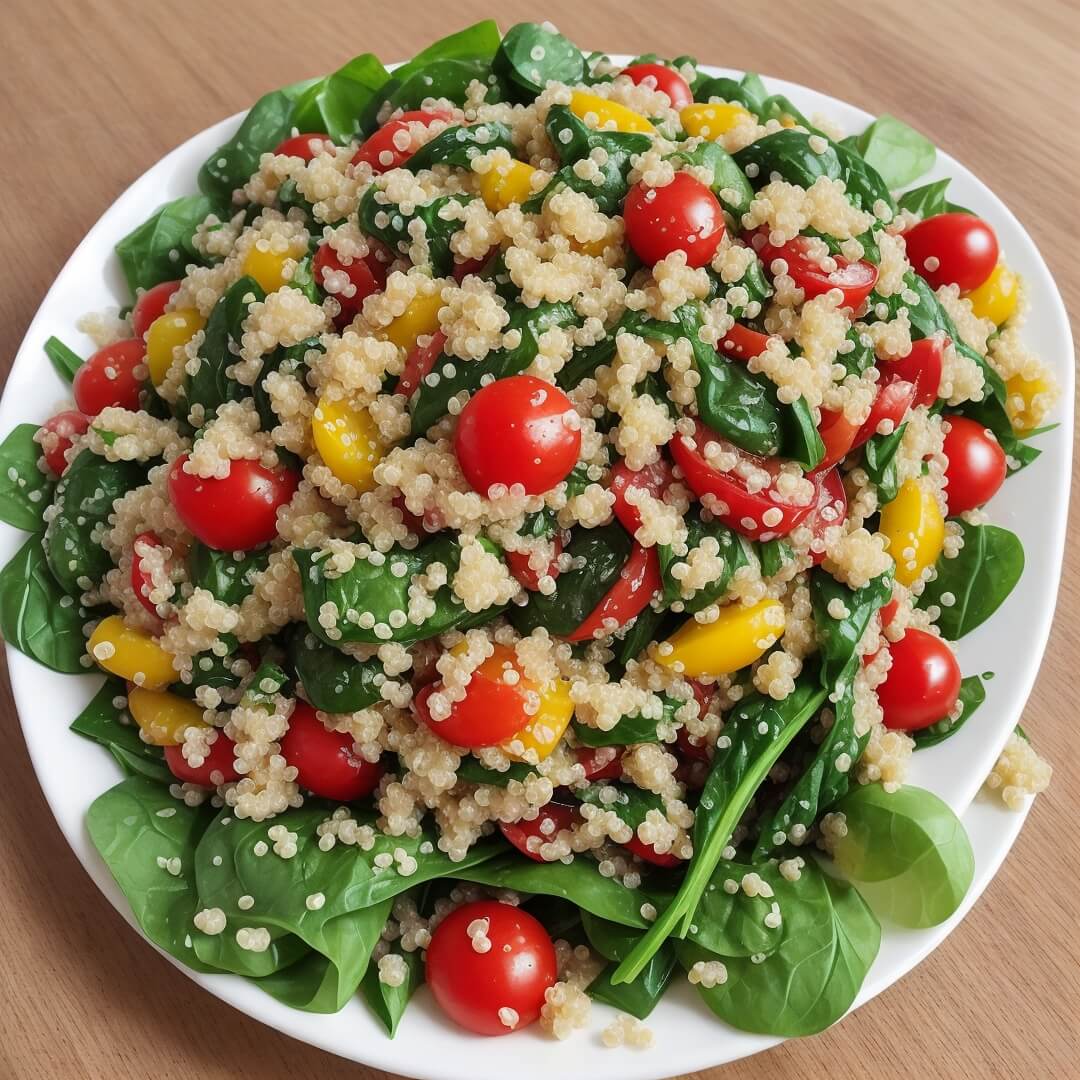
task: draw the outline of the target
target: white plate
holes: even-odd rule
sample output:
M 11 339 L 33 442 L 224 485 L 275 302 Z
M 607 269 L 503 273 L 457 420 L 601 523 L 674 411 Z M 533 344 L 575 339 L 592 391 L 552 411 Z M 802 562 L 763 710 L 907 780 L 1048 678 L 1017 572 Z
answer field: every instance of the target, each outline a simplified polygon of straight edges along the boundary
M 964 673 L 998 672 L 978 717 L 948 742 L 916 755 L 909 780 L 938 792 L 964 819 L 976 852 L 976 878 L 962 909 L 944 926 L 925 931 L 885 930 L 880 953 L 855 1005 L 885 989 L 939 944 L 985 888 L 1019 833 L 1025 814 L 1012 814 L 976 794 L 1018 718 L 1033 685 L 1052 621 L 1064 545 L 1071 458 L 1073 351 L 1069 327 L 1060 295 L 1032 239 L 1004 204 L 965 168 L 940 152 L 934 172 L 920 181 L 951 176 L 950 198 L 975 210 L 995 227 L 1008 262 L 1030 285 L 1031 314 L 1025 333 L 1028 344 L 1052 366 L 1062 386 L 1058 429 L 1038 439 L 1044 455 L 1005 487 L 988 509 L 993 519 L 1020 534 L 1028 559 L 1023 581 L 992 619 L 962 641 L 958 652 Z M 246 1014 L 296 1038 L 362 1063 L 419 1078 L 475 1080 L 512 1074 L 523 1080 L 547 1080 L 552 1074 L 617 1075 L 623 1080 L 664 1077 L 710 1067 L 760 1051 L 781 1040 L 736 1032 L 713 1018 L 685 981 L 672 988 L 649 1020 L 657 1040 L 652 1051 L 611 1051 L 602 1047 L 597 1036 L 611 1010 L 597 1005 L 589 1029 L 560 1044 L 532 1029 L 500 1039 L 478 1039 L 449 1025 L 423 990 L 406 1013 L 394 1042 L 358 998 L 335 1016 L 312 1015 L 286 1008 L 240 977 L 197 975 L 176 964 L 200 985 Z M 56 409 L 66 392 L 41 351 L 45 338 L 54 333 L 85 355 L 91 346 L 73 327 L 80 313 L 123 304 L 128 300 L 112 245 L 167 200 L 194 191 L 197 168 L 236 129 L 241 113 L 191 138 L 160 161 L 123 193 L 85 237 L 56 279 L 25 336 L 0 403 L 0 436 L 22 421 L 43 421 Z M 44 794 L 70 846 L 103 893 L 134 927 L 128 905 L 90 842 L 82 820 L 90 802 L 122 777 L 110 756 L 67 729 L 99 684 L 98 677 L 56 675 L 9 648 L 7 654 L 11 681 L 29 751 Z M 822 112 L 852 132 L 861 131 L 872 117 L 855 107 L 794 84 L 768 78 L 770 89 L 785 93 L 806 113 Z M 24 536 L 5 527 L 0 530 L 0 559 L 8 560 Z M 707 67 L 712 74 L 742 74 Z

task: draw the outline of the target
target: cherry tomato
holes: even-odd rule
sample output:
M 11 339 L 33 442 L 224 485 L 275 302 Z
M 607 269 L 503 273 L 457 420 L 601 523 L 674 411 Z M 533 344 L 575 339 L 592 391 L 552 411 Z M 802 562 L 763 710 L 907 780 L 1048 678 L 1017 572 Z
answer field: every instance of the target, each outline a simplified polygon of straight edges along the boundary
M 432 335 L 427 345 L 417 344 L 409 354 L 394 392 L 410 398 L 422 381 L 431 371 L 445 346 L 446 334 L 440 330 Z
M 276 155 L 282 155 L 302 158 L 305 162 L 310 162 L 323 151 L 333 147 L 333 141 L 327 133 L 321 132 L 299 133 L 285 139 L 272 151 Z
M 997 265 L 999 254 L 998 241 L 992 228 L 982 219 L 966 213 L 945 213 L 928 218 L 904 232 L 907 255 L 913 269 L 935 289 L 944 284 L 957 284 L 962 291 L 974 290 L 986 280 Z
M 623 846 L 645 862 L 665 868 L 674 868 L 684 861 L 671 852 L 660 853 L 656 851 L 653 845 L 644 843 L 635 835 L 627 842 Z
M 167 302 L 179 288 L 181 283 L 178 279 L 159 283 L 141 293 L 132 308 L 131 321 L 135 340 L 143 342 L 151 324 L 164 313 Z
M 679 110 L 693 103 L 693 95 L 690 86 L 683 77 L 670 68 L 660 64 L 650 63 L 640 63 L 626 67 L 620 74 L 629 77 L 635 85 L 647 84 L 668 95 L 672 108 Z
M 781 459 L 761 457 L 750 454 L 721 439 L 699 422 L 693 439 L 695 444 L 692 449 L 683 435 L 677 434 L 669 444 L 676 463 L 682 471 L 689 486 L 698 496 L 713 495 L 727 507 L 727 512 L 719 517 L 725 524 L 751 539 L 766 540 L 786 535 L 804 521 L 816 504 L 816 498 L 801 507 L 781 501 L 775 487 L 783 463 Z M 709 442 L 715 442 L 738 456 L 738 464 L 732 472 L 721 472 L 711 466 L 704 457 L 704 446 Z M 751 493 L 744 474 L 751 469 L 755 472 L 763 470 L 771 476 L 768 486 Z
M 97 416 L 103 409 L 114 406 L 136 411 L 140 408 L 139 398 L 143 382 L 135 373 L 136 368 L 145 364 L 145 345 L 141 339 L 132 338 L 119 341 L 100 349 L 87 359 L 76 371 L 72 386 L 73 394 L 78 410 L 89 417 Z
M 352 736 L 328 730 L 318 717 L 314 708 L 305 701 L 297 700 L 286 733 L 280 740 L 281 754 L 289 765 L 298 769 L 297 783 L 317 796 L 340 802 L 351 802 L 368 795 L 376 788 L 383 771 L 381 764 L 369 762 L 354 753 Z
M 835 270 L 827 271 L 809 254 L 810 238 L 799 236 L 778 247 L 770 244 L 766 233 L 759 231 L 751 241 L 767 269 L 771 271 L 772 262 L 781 258 L 787 265 L 787 273 L 804 292 L 808 300 L 837 288 L 842 292 L 843 306 L 857 309 L 867 298 L 876 284 L 878 277 L 878 268 L 866 260 L 852 261 L 838 255 L 831 257 L 836 266 Z
M 451 272 L 454 279 L 460 284 L 467 276 L 480 273 L 487 265 L 491 256 L 490 252 L 482 256 L 462 262 L 455 262 Z
M 599 603 L 573 634 L 566 638 L 570 641 L 592 640 L 597 631 L 603 631 L 605 636 L 627 623 L 642 612 L 662 583 L 656 547 L 645 548 L 635 542 L 626 563 L 619 576 Z M 617 625 L 613 627 L 606 625 L 608 620 L 615 620 Z
M 721 339 L 719 346 L 720 351 L 732 359 L 746 361 L 761 354 L 767 347 L 770 336 L 736 322 Z
M 999 489 L 1007 476 L 1007 459 L 1004 451 L 990 430 L 977 421 L 958 415 L 951 415 L 944 420 L 948 428 L 944 440 L 943 452 L 948 460 L 945 474 L 947 481 L 945 492 L 950 516 L 984 505 Z
M 389 121 L 369 137 L 358 149 L 352 160 L 353 166 L 365 162 L 370 164 L 374 173 L 379 174 L 401 166 L 417 149 L 411 136 L 409 124 L 420 123 L 426 127 L 437 121 L 449 121 L 452 115 L 444 110 L 415 110 L 405 112 L 398 118 Z
M 680 755 L 688 761 L 706 762 L 710 760 L 709 748 L 706 744 L 691 736 L 685 726 L 678 728 L 676 736 L 676 746 Z M 697 680 L 689 680 L 699 707 L 699 715 L 704 715 L 707 710 L 712 697 L 712 690 Z
M 423 537 L 426 531 L 424 527 L 424 522 L 422 518 L 415 515 L 406 506 L 404 494 L 399 494 L 392 499 L 392 504 L 401 514 L 403 523 L 410 531 L 419 536 Z
M 961 672 L 953 652 L 942 639 L 926 631 L 909 628 L 901 639 L 887 646 L 892 656 L 892 664 L 885 681 L 876 689 L 885 725 L 892 729 L 909 731 L 922 729 L 946 717 L 957 703 L 961 686 Z
M 513 823 L 500 823 L 499 828 L 505 838 L 527 857 L 538 862 L 545 862 L 538 852 L 539 846 L 554 838 L 559 831 L 571 829 L 578 817 L 576 808 L 561 803 L 551 802 L 541 808 L 537 817 L 530 821 L 523 820 Z M 533 838 L 537 838 L 533 845 L 536 850 L 531 850 L 528 841 Z
M 916 393 L 911 406 L 932 406 L 937 399 L 940 388 L 943 365 L 944 352 L 951 339 L 936 336 L 913 341 L 911 350 L 906 356 L 895 360 L 884 361 L 879 364 L 884 376 L 890 380 L 903 380 L 915 385 Z
M 228 783 L 241 779 L 235 768 L 235 743 L 219 729 L 217 735 L 202 763 L 198 768 L 190 765 L 183 756 L 182 745 L 169 745 L 164 748 L 164 754 L 167 766 L 175 777 L 180 781 L 208 788 L 215 788 L 221 783 Z
M 627 493 L 632 489 L 643 490 L 659 500 L 674 479 L 672 466 L 666 458 L 661 458 L 656 462 L 635 471 L 630 469 L 622 459 L 617 462 L 611 471 L 610 485 L 615 497 L 613 514 L 633 537 L 642 524 L 639 508 L 627 500 Z
M 139 553 L 139 548 L 145 546 L 156 548 L 164 547 L 161 540 L 155 533 L 147 531 L 142 533 L 135 537 L 132 547 L 131 583 L 136 597 L 148 613 L 154 617 L 158 617 L 157 608 L 148 596 L 153 588 L 153 580 L 149 571 L 144 569 L 142 559 Z
M 500 1035 L 528 1026 L 539 1017 L 547 989 L 554 984 L 558 976 L 555 949 L 543 925 L 525 910 L 492 900 L 483 900 L 464 905 L 448 914 L 434 931 L 426 956 L 426 980 L 436 1000 L 448 1017 L 467 1030 L 484 1035 Z
M 895 597 L 883 605 L 879 612 L 879 616 L 882 630 L 885 630 L 892 622 L 895 617 L 899 607 L 899 602 Z
M 50 470 L 57 476 L 62 476 L 68 465 L 65 455 L 76 436 L 85 433 L 89 426 L 89 419 L 79 411 L 67 410 L 53 416 L 42 425 L 42 430 L 48 433 L 42 440 L 42 454 Z
M 890 381 L 882 380 L 878 393 L 872 405 L 868 418 L 859 429 L 852 444 L 852 449 L 861 446 L 877 433 L 879 425 L 886 420 L 891 422 L 894 430 L 903 420 L 916 397 L 917 389 L 914 384 L 903 379 L 897 378 Z
M 817 469 L 823 470 L 841 461 L 851 449 L 860 430 L 860 426 L 848 420 L 842 411 L 827 410 L 822 408 L 818 430 L 825 447 L 825 455 Z
M 531 566 L 529 554 L 525 552 L 504 552 L 508 566 L 515 579 L 525 588 L 531 591 L 539 591 L 539 582 L 541 575 Z M 553 539 L 554 553 L 544 574 L 553 578 L 557 578 L 560 572 L 558 562 L 558 557 L 563 549 L 563 539 L 558 532 Z
M 557 387 L 533 376 L 515 375 L 492 383 L 480 389 L 462 409 L 455 434 L 455 451 L 465 477 L 476 491 L 486 494 L 493 485 L 502 484 L 508 489 L 521 484 L 526 494 L 542 494 L 563 481 L 577 463 L 581 442 L 579 418 L 569 398 Z
M 622 776 L 621 757 L 623 747 L 614 746 L 592 747 L 580 747 L 575 750 L 576 762 L 584 768 L 586 781 L 617 779 Z
M 658 188 L 652 188 L 640 182 L 632 188 L 626 198 L 623 211 L 627 238 L 633 249 L 650 267 L 675 251 L 685 251 L 689 267 L 702 267 L 712 259 L 724 235 L 725 227 L 722 209 L 716 197 L 708 187 L 689 173 L 678 172 L 671 183 Z
M 168 480 L 170 500 L 185 526 L 200 540 L 211 548 L 224 551 L 247 551 L 271 540 L 277 535 L 276 513 L 278 508 L 290 501 L 297 487 L 299 477 L 293 470 L 285 467 L 272 472 L 254 461 L 241 459 L 231 461 L 229 476 L 223 479 L 197 477 L 182 468 L 188 457 L 186 453 L 174 461 Z
M 386 267 L 373 253 L 363 258 L 353 258 L 346 263 L 327 242 L 319 245 L 313 258 L 313 273 L 316 284 L 328 294 L 336 299 L 341 309 L 334 322 L 340 328 L 349 324 L 360 311 L 366 297 L 382 290 L 386 283 Z
M 839 468 L 834 467 L 820 475 L 820 482 L 818 486 L 818 499 L 811 513 L 805 523 L 812 532 L 810 555 L 814 565 L 818 565 L 824 560 L 825 554 L 824 538 L 827 529 L 843 523 L 847 513 L 847 498 Z

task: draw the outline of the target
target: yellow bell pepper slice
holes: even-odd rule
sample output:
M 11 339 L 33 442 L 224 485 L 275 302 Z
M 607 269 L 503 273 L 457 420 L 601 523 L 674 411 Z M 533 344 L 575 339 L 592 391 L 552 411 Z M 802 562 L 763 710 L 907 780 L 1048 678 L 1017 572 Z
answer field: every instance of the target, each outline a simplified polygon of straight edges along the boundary
M 337 478 L 361 493 L 375 488 L 374 472 L 386 449 L 377 426 L 367 409 L 354 409 L 346 401 L 333 401 L 323 398 L 318 403 L 312 417 L 312 430 L 315 446 L 326 465 Z
M 695 103 L 684 107 L 680 113 L 680 120 L 683 128 L 688 136 L 700 137 L 715 141 L 741 123 L 754 120 L 752 114 L 740 105 L 720 103 L 710 104 Z
M 896 565 L 895 578 L 902 585 L 909 586 L 918 579 L 924 570 L 935 563 L 943 550 L 945 534 L 945 522 L 936 497 L 923 478 L 914 478 L 906 481 L 900 488 L 896 497 L 881 510 L 879 530 L 888 540 L 888 550 Z
M 1056 395 L 1056 386 L 1041 375 L 1030 379 L 1018 374 L 1009 378 L 1006 382 L 1007 395 L 1005 405 L 1011 424 L 1018 434 L 1025 435 L 1033 431 L 1041 425 Z
M 429 295 L 418 295 L 409 304 L 404 312 L 390 323 L 384 330 L 386 338 L 407 352 L 411 352 L 420 336 L 434 334 L 439 328 L 439 311 L 443 305 L 440 291 Z
M 155 387 L 162 383 L 173 361 L 175 348 L 186 344 L 199 331 L 205 327 L 206 321 L 196 309 L 179 309 L 172 312 L 167 312 L 155 319 L 146 332 L 146 354 L 150 377 Z
M 243 274 L 254 278 L 266 293 L 274 292 L 287 283 L 284 273 L 284 267 L 290 256 L 286 254 L 260 250 L 257 246 L 253 246 L 245 257 L 242 267 Z
M 494 213 L 525 201 L 533 194 L 532 177 L 538 171 L 526 163 L 517 160 L 492 167 L 479 177 L 479 191 L 486 206 Z
M 997 326 L 1004 324 L 1016 311 L 1019 301 L 1019 278 L 1004 263 L 999 263 L 984 282 L 976 288 L 964 294 L 970 300 L 974 314 L 980 318 L 990 319 Z
M 89 639 L 88 646 L 89 654 L 102 669 L 147 690 L 160 690 L 180 677 L 173 665 L 173 658 L 150 635 L 126 625 L 120 615 L 111 615 L 101 620 Z
M 203 718 L 203 710 L 194 702 L 169 693 L 135 687 L 128 693 L 128 708 L 143 734 L 144 740 L 155 746 L 179 745 L 184 741 L 184 733 L 190 727 L 208 727 Z
M 573 91 L 570 106 L 571 112 L 591 127 L 599 129 L 609 129 L 613 123 L 616 131 L 655 134 L 655 129 L 646 117 L 616 102 L 582 91 Z
M 514 760 L 539 762 L 548 757 L 559 743 L 569 724 L 574 712 L 574 705 L 570 695 L 569 681 L 559 678 L 548 684 L 540 691 L 541 701 L 540 707 L 527 726 L 513 736 L 502 749 Z M 531 756 L 530 751 L 535 751 L 535 758 Z
M 712 623 L 687 622 L 670 638 L 655 649 L 656 662 L 692 678 L 730 674 L 751 664 L 767 651 L 783 635 L 785 624 L 784 608 L 776 599 L 765 599 L 749 607 L 735 602 L 722 608 L 718 618 Z

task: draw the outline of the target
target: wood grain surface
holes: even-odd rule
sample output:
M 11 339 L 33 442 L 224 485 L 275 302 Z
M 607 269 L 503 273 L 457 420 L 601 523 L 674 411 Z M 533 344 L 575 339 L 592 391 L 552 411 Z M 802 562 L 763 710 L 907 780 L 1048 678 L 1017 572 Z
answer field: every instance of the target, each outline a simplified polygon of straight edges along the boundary
M 167 5 L 145 0 L 4 0 L 0 36 L 0 237 L 5 269 L 0 297 L 0 361 L 3 376 L 44 292 L 82 235 L 123 189 L 170 148 L 276 86 L 331 69 L 356 52 L 371 50 L 387 60 L 410 56 L 434 37 L 493 13 L 488 5 L 467 0 L 445 5 L 403 0 L 388 4 L 197 0 Z M 1075 90 L 1080 11 L 1074 0 L 994 0 L 923 4 L 700 2 L 669 5 L 550 0 L 547 5 L 506 0 L 495 11 L 501 24 L 548 17 L 583 47 L 696 57 L 806 83 L 876 113 L 888 111 L 909 119 L 986 181 L 1012 207 L 1042 249 L 1077 323 L 1080 306 L 1076 227 L 1080 99 Z M 1080 1009 L 1077 812 L 1080 777 L 1074 750 L 1076 666 L 1080 656 L 1080 547 L 1070 547 L 1053 635 L 1023 723 L 1056 770 L 1052 788 L 1040 798 L 1006 866 L 960 928 L 914 972 L 837 1027 L 703 1077 L 845 1078 L 858 1076 L 972 1078 L 1077 1075 L 1075 1031 Z M 383 1076 L 290 1040 L 223 1006 L 177 972 L 128 929 L 84 874 L 55 826 L 33 776 L 5 679 L 0 706 L 5 791 L 0 811 L 0 1080 L 184 1078 L 371 1080 Z

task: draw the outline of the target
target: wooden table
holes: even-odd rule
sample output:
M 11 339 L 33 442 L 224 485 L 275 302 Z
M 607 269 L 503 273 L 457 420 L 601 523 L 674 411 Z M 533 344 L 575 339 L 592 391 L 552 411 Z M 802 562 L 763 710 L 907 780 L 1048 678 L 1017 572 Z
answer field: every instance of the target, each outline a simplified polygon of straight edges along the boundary
M 191 0 L 180 6 L 117 0 L 98 5 L 56 0 L 6 0 L 0 83 L 0 160 L 5 178 L 0 234 L 8 267 L 0 297 L 0 355 L 7 366 L 44 292 L 78 240 L 123 188 L 173 146 L 273 87 L 331 69 L 352 53 L 371 50 L 387 59 L 410 56 L 436 34 L 489 15 L 489 4 L 455 0 L 443 21 L 434 4 L 397 0 L 376 17 L 373 5 Z M 1080 315 L 1080 276 L 1075 253 L 1078 104 L 1074 48 L 1080 26 L 1074 0 L 905 3 L 895 25 L 886 5 L 737 2 L 660 5 L 552 0 L 546 6 L 507 0 L 497 6 L 501 24 L 548 17 L 582 46 L 629 52 L 684 53 L 805 83 L 874 111 L 905 116 L 989 183 L 1013 208 L 1041 247 L 1073 312 Z M 725 1080 L 761 1075 L 791 1078 L 878 1076 L 991 1077 L 1076 1075 L 1074 1024 L 1080 1012 L 1076 820 L 1080 775 L 1071 741 L 1080 637 L 1071 618 L 1080 613 L 1079 548 L 1070 549 L 1054 633 L 1023 723 L 1057 771 L 1004 868 L 962 926 L 917 970 L 835 1029 L 724 1070 Z M 53 823 L 31 770 L 6 684 L 0 706 L 7 788 L 0 807 L 0 1077 L 33 1080 L 61 1078 L 372 1078 L 382 1075 L 289 1040 L 219 1004 L 179 974 L 128 929 L 84 874 Z M 1080 507 L 1073 505 L 1074 533 L 1080 532 Z

